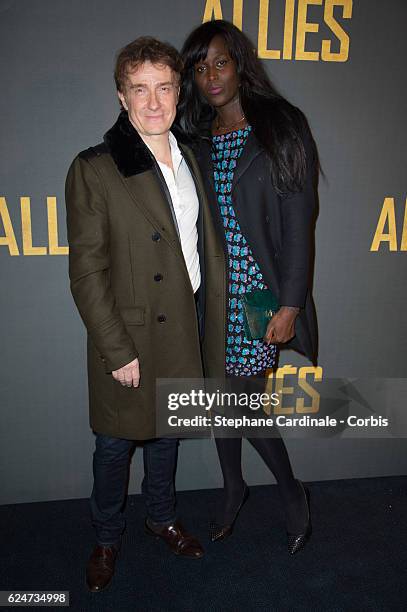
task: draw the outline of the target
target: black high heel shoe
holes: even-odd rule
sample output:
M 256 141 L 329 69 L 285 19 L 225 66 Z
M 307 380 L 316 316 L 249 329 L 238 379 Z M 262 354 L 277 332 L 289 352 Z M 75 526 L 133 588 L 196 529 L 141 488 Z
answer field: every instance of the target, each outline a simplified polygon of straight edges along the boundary
M 247 500 L 249 496 L 249 488 L 245 482 L 244 485 L 244 489 L 242 498 L 237 509 L 234 517 L 231 523 L 227 524 L 221 525 L 213 521 L 210 525 L 210 537 L 213 542 L 224 540 L 232 534 L 234 525 L 240 511 L 244 504 Z
M 310 496 L 308 488 L 304 486 L 301 481 L 297 480 L 300 485 L 304 495 L 306 503 L 307 511 L 307 522 L 304 532 L 295 534 L 287 532 L 288 544 L 288 548 L 289 552 L 293 555 L 297 553 L 298 551 L 304 547 L 310 537 L 312 531 L 310 515 L 310 502 L 309 500 Z

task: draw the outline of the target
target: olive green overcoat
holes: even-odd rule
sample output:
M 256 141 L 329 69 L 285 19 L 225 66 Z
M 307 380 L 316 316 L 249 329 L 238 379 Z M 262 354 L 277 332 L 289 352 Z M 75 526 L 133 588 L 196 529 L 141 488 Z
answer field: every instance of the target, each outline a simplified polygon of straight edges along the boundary
M 156 162 L 123 111 L 115 125 L 104 137 L 104 143 L 83 152 L 76 157 L 69 170 L 66 183 L 66 197 L 71 291 L 88 333 L 87 342 L 90 424 L 93 430 L 99 433 L 129 439 L 142 440 L 155 437 L 156 378 L 196 378 L 202 376 L 200 334 L 194 297 L 172 213 L 171 204 Z M 222 247 L 215 233 L 198 166 L 190 149 L 179 142 L 181 150 L 194 178 L 200 205 L 198 228 L 202 284 L 200 292 L 200 310 L 204 313 L 204 340 L 207 374 L 221 377 L 224 371 L 225 303 L 225 261 Z M 112 378 L 111 373 L 137 357 L 140 363 L 141 380 L 139 388 L 126 388 Z

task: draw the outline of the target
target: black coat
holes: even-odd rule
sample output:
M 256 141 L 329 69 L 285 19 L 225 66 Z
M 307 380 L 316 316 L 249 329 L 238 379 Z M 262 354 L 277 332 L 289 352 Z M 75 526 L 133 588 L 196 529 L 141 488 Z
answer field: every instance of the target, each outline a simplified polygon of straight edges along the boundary
M 241 229 L 247 240 L 259 265 L 266 282 L 278 299 L 281 306 L 297 306 L 301 309 L 295 324 L 295 337 L 284 346 L 296 350 L 305 355 L 315 364 L 317 359 L 317 326 L 315 309 L 311 293 L 316 207 L 315 179 L 317 163 L 312 137 L 307 128 L 303 138 L 307 162 L 306 182 L 302 191 L 286 197 L 279 196 L 272 183 L 270 158 L 252 131 L 249 135 L 241 156 L 238 161 L 232 184 L 232 199 Z M 215 191 L 211 155 L 211 143 L 209 138 L 202 138 L 196 151 L 215 223 L 227 253 L 223 226 Z

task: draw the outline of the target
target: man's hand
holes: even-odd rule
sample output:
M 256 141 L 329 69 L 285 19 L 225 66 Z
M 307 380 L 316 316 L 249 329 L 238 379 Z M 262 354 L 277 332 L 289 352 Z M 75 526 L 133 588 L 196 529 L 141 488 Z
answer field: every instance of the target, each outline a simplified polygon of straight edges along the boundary
M 140 375 L 139 360 L 136 358 L 128 364 L 115 371 L 112 371 L 112 375 L 114 379 L 118 381 L 122 386 L 133 387 L 139 387 Z
M 263 341 L 268 344 L 285 343 L 292 339 L 295 335 L 295 321 L 300 308 L 283 306 L 272 317 L 268 324 L 266 333 Z

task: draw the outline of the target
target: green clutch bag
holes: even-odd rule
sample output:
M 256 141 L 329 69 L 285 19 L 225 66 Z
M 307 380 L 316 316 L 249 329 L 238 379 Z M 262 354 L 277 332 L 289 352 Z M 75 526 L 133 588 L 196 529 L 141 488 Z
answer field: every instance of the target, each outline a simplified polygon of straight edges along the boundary
M 268 323 L 271 318 L 279 308 L 278 302 L 271 290 L 258 290 L 244 294 L 242 297 L 243 315 L 243 322 L 246 339 L 252 340 L 263 338 L 266 332 Z

